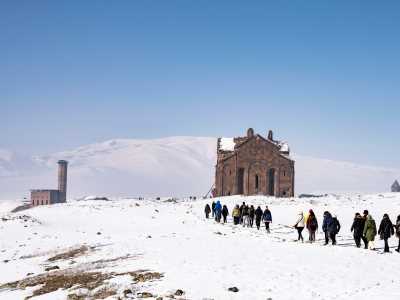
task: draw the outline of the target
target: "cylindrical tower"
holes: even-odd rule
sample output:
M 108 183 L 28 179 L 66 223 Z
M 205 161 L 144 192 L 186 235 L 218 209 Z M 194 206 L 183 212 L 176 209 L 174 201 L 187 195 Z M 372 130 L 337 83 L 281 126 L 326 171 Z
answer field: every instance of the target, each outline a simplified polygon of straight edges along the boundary
M 59 198 L 59 202 L 66 202 L 67 181 L 67 170 L 68 162 L 64 160 L 59 160 L 58 163 L 59 166 L 58 171 L 58 184 Z

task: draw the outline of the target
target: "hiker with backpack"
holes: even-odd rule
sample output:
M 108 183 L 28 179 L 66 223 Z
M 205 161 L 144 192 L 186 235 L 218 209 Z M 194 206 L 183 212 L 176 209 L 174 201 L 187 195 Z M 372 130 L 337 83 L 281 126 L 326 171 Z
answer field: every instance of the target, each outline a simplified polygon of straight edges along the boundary
M 207 220 L 209 217 L 209 215 L 211 211 L 210 205 L 207 203 L 205 207 L 205 210 L 204 210 Z
M 312 244 L 313 241 L 315 241 L 315 234 L 318 228 L 318 222 L 316 217 L 315 214 L 311 208 L 309 211 L 309 216 L 306 223 L 306 226 L 309 232 L 309 240 Z
M 357 212 L 355 215 L 352 226 L 351 227 L 351 232 L 353 232 L 354 241 L 355 241 L 357 249 L 361 247 L 361 239 L 363 235 L 364 223 L 365 223 L 361 214 Z
M 263 213 L 263 215 L 262 217 L 265 224 L 266 229 L 267 233 L 270 233 L 270 224 L 272 221 L 272 216 L 271 212 L 268 207 L 267 205 L 266 208 Z
M 302 232 L 304 228 L 305 224 L 304 215 L 302 211 L 300 211 L 298 215 L 298 218 L 294 226 L 293 227 L 297 230 L 298 234 L 298 240 L 296 241 L 300 241 L 300 239 L 303 243 L 304 239 L 302 235 Z
M 378 233 L 380 236 L 380 238 L 384 240 L 384 245 L 385 243 L 384 249 L 384 253 L 389 252 L 389 250 L 388 239 L 394 234 L 394 230 L 393 225 L 388 215 L 388 214 L 385 213 L 379 227 Z
M 255 218 L 256 226 L 258 230 L 260 229 L 261 217 L 262 219 L 263 212 L 259 205 L 255 211 Z
M 242 210 L 242 221 L 243 227 L 247 226 L 248 227 L 250 226 L 249 219 L 249 207 L 246 205 L 245 205 Z
M 236 205 L 232 212 L 233 222 L 234 220 L 234 225 L 238 225 L 240 222 L 240 217 L 241 217 L 239 205 Z
M 251 205 L 249 209 L 249 219 L 250 227 L 253 227 L 254 220 L 255 214 L 255 209 L 253 205 Z
M 366 240 L 367 240 L 368 244 L 368 248 L 371 250 L 375 250 L 374 240 L 377 233 L 377 230 L 375 221 L 369 213 L 367 216 L 367 218 L 364 226 L 363 235 Z
M 221 203 L 219 202 L 221 201 L 217 201 L 217 203 L 215 205 L 215 221 L 217 221 L 219 223 L 221 219 L 222 207 Z
M 329 237 L 332 241 L 332 245 L 336 245 L 336 236 L 339 232 L 341 228 L 341 226 L 338 220 L 336 215 L 333 215 L 330 221 L 327 225 L 327 230 L 329 234 Z
M 223 219 L 223 223 L 227 223 L 227 217 L 229 214 L 229 213 L 228 209 L 226 205 L 223 205 L 222 212 Z
M 395 251 L 400 252 L 400 215 L 398 215 L 395 226 L 396 231 L 396 235 L 399 240 L 398 247 L 399 248 L 395 249 Z

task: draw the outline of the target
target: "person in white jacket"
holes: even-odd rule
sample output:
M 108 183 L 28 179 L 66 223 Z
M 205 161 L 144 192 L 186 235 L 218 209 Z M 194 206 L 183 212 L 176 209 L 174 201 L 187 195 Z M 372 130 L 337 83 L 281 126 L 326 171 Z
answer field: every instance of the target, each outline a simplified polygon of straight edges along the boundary
M 305 226 L 305 222 L 304 215 L 302 211 L 300 211 L 298 215 L 298 218 L 294 226 L 295 229 L 296 227 L 298 234 L 298 241 L 302 240 L 301 241 L 303 242 L 304 240 L 302 234 L 302 232 Z

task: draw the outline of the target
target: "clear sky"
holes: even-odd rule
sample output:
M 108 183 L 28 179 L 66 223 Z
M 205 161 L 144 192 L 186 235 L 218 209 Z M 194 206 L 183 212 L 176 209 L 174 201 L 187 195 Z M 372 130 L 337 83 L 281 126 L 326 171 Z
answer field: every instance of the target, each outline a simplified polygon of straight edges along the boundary
M 400 65 L 400 1 L 137 1 L 0 1 L 0 147 L 30 154 L 43 154 L 113 138 L 149 138 L 179 135 L 210 136 L 231 136 L 243 134 L 248 126 L 265 135 L 271 127 L 277 136 L 290 142 L 292 150 L 300 154 L 400 168 L 399 141 Z

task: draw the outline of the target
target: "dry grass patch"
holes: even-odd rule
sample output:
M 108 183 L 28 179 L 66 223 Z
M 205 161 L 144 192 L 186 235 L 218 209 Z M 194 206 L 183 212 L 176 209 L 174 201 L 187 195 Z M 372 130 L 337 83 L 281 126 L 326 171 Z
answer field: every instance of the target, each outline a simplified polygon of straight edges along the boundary
M 94 250 L 95 247 L 90 247 L 83 245 L 83 246 L 61 253 L 49 258 L 48 261 L 51 262 L 68 259 L 74 258 L 85 254 L 90 250 Z
M 68 299 L 74 300 L 87 299 L 104 299 L 117 293 L 114 286 L 109 286 L 106 281 L 113 278 L 124 275 L 130 275 L 134 284 L 157 280 L 163 277 L 162 273 L 154 272 L 148 272 L 145 270 L 141 270 L 132 272 L 118 273 L 113 272 L 105 273 L 100 272 L 70 271 L 61 270 L 50 273 L 46 273 L 35 276 L 25 278 L 21 280 L 4 284 L 0 286 L 0 290 L 9 289 L 24 289 L 28 287 L 34 287 L 39 286 L 31 295 L 25 298 L 25 300 L 38 296 L 56 291 L 60 289 L 66 290 L 71 289 L 85 289 L 88 291 L 88 295 L 84 295 L 70 294 Z M 93 295 L 89 294 L 93 291 Z M 101 288 L 95 291 L 96 288 Z

